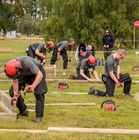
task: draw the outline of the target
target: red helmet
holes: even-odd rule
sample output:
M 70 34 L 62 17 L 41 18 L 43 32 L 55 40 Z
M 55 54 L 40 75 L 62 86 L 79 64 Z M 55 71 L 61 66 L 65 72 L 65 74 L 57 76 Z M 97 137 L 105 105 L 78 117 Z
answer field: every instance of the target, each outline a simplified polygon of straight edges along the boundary
M 91 55 L 92 56 L 90 56 L 86 59 L 88 59 L 88 64 L 92 66 L 95 66 L 96 64 L 96 58 L 95 57 Z
M 18 69 L 21 68 L 21 65 L 19 61 L 14 59 L 13 60 L 9 60 L 5 65 L 5 72 L 8 77 L 14 79 L 16 79 L 18 75 L 17 72 Z
M 50 46 L 51 49 L 55 48 L 54 47 L 54 43 L 51 41 L 47 42 L 46 44 Z

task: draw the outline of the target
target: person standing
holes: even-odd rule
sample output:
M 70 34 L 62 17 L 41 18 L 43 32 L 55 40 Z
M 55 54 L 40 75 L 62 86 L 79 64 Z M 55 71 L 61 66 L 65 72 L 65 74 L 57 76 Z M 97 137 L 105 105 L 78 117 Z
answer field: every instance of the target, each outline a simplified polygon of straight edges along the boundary
M 103 42 L 104 56 L 105 61 L 107 58 L 112 52 L 114 46 L 114 42 L 115 42 L 114 36 L 111 30 L 109 29 L 107 30 L 106 31 L 106 32 L 104 36 L 102 42 Z
M 44 102 L 45 98 L 44 94 L 47 93 L 48 87 L 47 89 L 47 84 L 45 80 L 46 78 L 46 74 L 44 69 L 42 65 L 36 60 L 28 56 L 22 56 L 17 58 L 9 60 L 5 65 L 5 70 L 4 70 L 8 78 L 12 79 L 12 85 L 9 91 L 9 93 L 11 97 L 11 103 L 12 105 L 13 101 L 16 101 L 16 105 L 19 111 L 19 115 L 24 116 L 28 116 L 28 114 L 27 107 L 21 94 L 21 90 L 25 91 L 24 90 L 27 85 L 27 90 L 29 93 L 33 93 L 34 91 L 34 95 L 36 99 L 36 119 L 33 120 L 33 122 L 38 123 L 40 122 L 43 116 L 44 112 Z
M 88 93 L 89 94 L 94 94 L 100 96 L 106 96 L 110 97 L 114 96 L 115 86 L 115 85 L 119 88 L 123 87 L 122 86 L 122 81 L 124 84 L 123 91 L 124 95 L 131 95 L 130 92 L 131 84 L 132 80 L 129 74 L 128 73 L 122 74 L 120 73 L 120 69 L 119 60 L 123 59 L 126 55 L 126 51 L 124 49 L 120 49 L 115 53 L 110 55 L 107 59 L 105 63 L 105 74 L 102 75 L 102 80 L 106 88 L 106 91 L 104 92 L 100 90 L 98 90 L 93 87 L 91 87 Z
M 60 60 L 60 55 L 62 55 L 63 59 L 63 69 L 67 69 L 68 64 L 69 63 L 67 62 L 72 60 L 72 52 L 74 43 L 74 39 L 72 38 L 71 38 L 67 41 L 63 41 L 57 44 L 54 48 L 50 64 L 53 65 L 54 65 L 57 60 Z M 67 50 L 69 50 L 69 58 L 68 60 Z
M 29 46 L 26 50 L 27 56 L 29 56 L 33 58 L 37 58 L 41 63 L 43 65 L 44 65 L 47 58 L 47 52 L 50 52 L 54 47 L 54 43 L 51 41 L 47 42 L 46 44 L 40 43 L 34 43 L 30 45 Z

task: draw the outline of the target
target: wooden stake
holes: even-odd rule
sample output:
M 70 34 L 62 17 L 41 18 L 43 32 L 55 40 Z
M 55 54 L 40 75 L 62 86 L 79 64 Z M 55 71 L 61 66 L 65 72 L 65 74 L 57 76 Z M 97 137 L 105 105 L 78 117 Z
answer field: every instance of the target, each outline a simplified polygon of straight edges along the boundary
M 139 130 L 127 129 L 115 129 L 99 128 L 81 128 L 65 127 L 48 127 L 48 132 L 69 132 L 74 133 L 72 132 L 76 133 L 74 132 L 81 133 L 86 133 L 101 134 L 117 134 L 122 135 L 120 134 L 127 135 L 131 135 L 131 134 L 135 135 L 139 135 Z
M 61 82 L 65 82 L 69 83 L 67 82 L 76 83 L 102 83 L 103 85 L 103 82 L 99 80 L 95 79 L 91 79 L 93 80 L 90 82 L 89 82 L 86 80 L 78 80 L 64 79 L 46 79 L 46 82 L 50 83 L 54 83 L 58 82 L 56 83 Z M 0 82 L 11 82 L 11 80 L 0 80 Z M 139 81 L 134 81 L 136 80 L 132 81 L 132 84 L 138 84 L 139 82 Z
M 55 94 L 59 93 L 62 94 L 60 93 L 67 94 L 89 94 L 86 92 L 51 92 Z
M 95 106 L 97 104 L 93 103 L 52 103 L 48 104 L 45 104 L 45 106 Z M 28 106 L 35 106 L 35 104 L 25 104 Z
M 0 120 L 13 121 L 15 121 L 17 119 L 16 106 L 16 102 L 14 101 L 12 106 L 10 102 L 10 97 L 5 93 L 2 91 L 0 91 L 0 106 L 3 110 L 5 112 L 0 112 Z
M 62 132 L 77 133 L 85 133 L 100 134 L 109 134 L 124 135 L 139 135 L 139 130 L 133 129 L 119 129 L 103 128 L 81 128 L 65 127 L 48 127 L 48 130 L 33 130 L 29 129 L 31 130 L 23 129 L 0 129 L 0 132 L 20 132 L 35 133 L 35 134 L 37 133 L 41 133 L 56 132 Z

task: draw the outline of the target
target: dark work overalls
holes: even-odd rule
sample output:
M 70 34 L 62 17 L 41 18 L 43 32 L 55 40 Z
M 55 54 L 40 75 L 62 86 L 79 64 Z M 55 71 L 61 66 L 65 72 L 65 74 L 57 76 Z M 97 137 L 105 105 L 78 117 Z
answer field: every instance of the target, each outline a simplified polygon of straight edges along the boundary
M 62 49 L 60 52 L 61 57 L 62 55 L 63 63 L 63 69 L 67 69 L 68 62 L 68 58 L 67 51 L 66 49 Z M 54 46 L 56 47 L 54 48 L 51 60 L 50 64 L 53 65 L 54 65 L 57 60 L 57 58 L 58 46 Z
M 26 53 L 28 57 L 29 56 L 33 58 L 34 58 L 38 55 L 35 53 L 36 49 L 38 49 L 40 53 L 44 53 L 42 54 L 46 56 L 46 49 L 44 48 L 44 44 L 40 43 L 35 43 L 31 45 L 28 45 L 30 46 L 26 49 Z
M 45 101 L 44 95 L 47 91 L 48 90 L 47 88 L 47 84 L 45 80 L 46 75 L 45 72 L 45 71 L 42 65 L 40 64 L 39 68 L 43 75 L 43 77 L 41 81 L 36 87 L 34 90 L 34 94 L 36 99 L 36 117 L 43 117 L 44 109 L 44 99 Z M 21 76 L 18 78 L 19 86 L 19 91 L 24 89 L 26 85 L 26 84 L 31 85 L 34 81 L 36 77 L 36 75 L 31 75 L 27 76 Z M 20 113 L 24 112 L 25 111 L 27 107 L 24 102 L 24 100 L 21 94 L 20 95 L 18 98 L 17 107 L 18 108 Z M 11 97 L 13 97 L 14 96 L 13 87 L 12 85 L 9 91 Z M 33 93 L 29 93 L 27 94 L 31 94 Z M 21 72 L 22 74 L 22 69 Z
M 106 92 L 100 91 L 102 90 L 97 90 L 97 95 L 100 96 L 104 96 L 108 95 L 109 97 L 114 96 L 115 87 L 116 83 L 112 80 L 110 76 L 107 76 L 103 75 L 102 78 L 103 83 L 104 83 L 106 88 Z M 123 92 L 124 93 L 128 95 L 129 93 L 130 95 L 130 91 L 131 85 L 132 80 L 129 74 L 127 73 L 125 74 L 120 74 L 120 78 L 119 82 L 122 83 L 124 83 Z
M 84 74 L 89 78 L 91 78 L 89 70 L 90 68 L 94 69 L 94 67 L 90 66 L 86 61 L 86 65 L 84 69 Z M 79 64 L 76 69 L 77 74 L 77 78 L 81 80 L 87 80 L 85 78 L 80 75 L 80 71 L 81 63 L 80 61 Z
M 29 50 L 26 50 L 27 56 L 29 56 L 33 58 L 37 57 L 36 56 L 35 52 L 31 47 L 30 45 L 27 49 Z

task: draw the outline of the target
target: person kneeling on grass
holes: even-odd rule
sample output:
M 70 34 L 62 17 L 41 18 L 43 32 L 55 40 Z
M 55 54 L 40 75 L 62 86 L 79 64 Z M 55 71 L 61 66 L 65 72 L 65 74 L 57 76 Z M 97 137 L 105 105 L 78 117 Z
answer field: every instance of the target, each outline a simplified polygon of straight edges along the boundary
M 76 69 L 77 71 L 77 79 L 81 80 L 85 80 L 92 81 L 89 70 L 90 69 L 94 70 L 93 71 L 93 73 L 92 73 L 95 78 L 99 80 L 100 80 L 97 74 L 96 68 L 95 70 L 97 64 L 96 59 L 94 56 L 91 55 L 87 58 L 86 58 L 81 61 Z
M 98 96 L 106 96 L 110 97 L 114 96 L 115 85 L 117 85 L 117 87 L 121 88 L 122 86 L 121 82 L 122 83 L 123 81 L 124 85 L 123 91 L 124 95 L 131 95 L 130 92 L 131 84 L 132 80 L 129 74 L 128 73 L 124 74 L 122 74 L 120 73 L 120 69 L 119 60 L 123 59 L 126 55 L 126 51 L 124 49 L 120 49 L 115 53 L 110 55 L 107 59 L 105 63 L 105 74 L 102 75 L 102 80 L 106 88 L 106 91 L 104 92 L 100 90 L 97 90 L 93 87 L 91 87 L 89 92 L 87 93 L 93 95 L 94 94 Z

